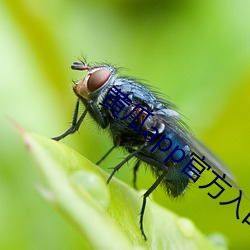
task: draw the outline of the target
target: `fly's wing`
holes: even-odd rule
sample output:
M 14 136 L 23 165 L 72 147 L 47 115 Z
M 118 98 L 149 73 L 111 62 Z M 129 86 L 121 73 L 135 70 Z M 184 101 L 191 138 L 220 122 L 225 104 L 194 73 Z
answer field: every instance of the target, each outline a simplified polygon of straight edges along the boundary
M 236 183 L 236 179 L 232 172 L 230 171 L 222 161 L 218 159 L 218 157 L 214 154 L 202 143 L 191 134 L 188 128 L 185 123 L 183 123 L 179 116 L 178 112 L 171 110 L 170 112 L 167 108 L 166 110 L 162 110 L 158 113 L 154 113 L 154 120 L 160 122 L 175 133 L 179 139 L 181 141 L 185 143 L 194 151 L 199 155 L 202 156 L 200 157 L 205 156 L 205 161 L 217 172 L 221 174 L 221 175 L 226 174 L 226 178 L 233 186 L 239 190 L 240 190 L 240 188 Z
M 221 175 L 226 174 L 226 179 L 228 179 L 233 185 L 237 187 L 236 180 L 235 176 L 233 174 L 219 158 L 209 149 L 201 142 L 193 136 L 190 133 L 188 136 L 191 143 L 191 148 L 201 156 L 205 156 L 205 161 L 215 170 L 221 174 Z
M 221 175 L 226 174 L 226 178 L 225 179 L 229 181 L 229 183 L 233 185 L 237 190 L 241 190 L 240 186 L 236 183 L 236 179 L 234 175 L 233 174 L 224 163 L 201 142 L 193 136 L 190 134 L 188 134 L 189 139 L 191 148 L 195 151 L 201 156 L 205 156 L 205 161 L 217 172 L 221 174 Z M 242 193 L 245 197 L 245 198 L 249 199 L 248 195 L 242 191 Z

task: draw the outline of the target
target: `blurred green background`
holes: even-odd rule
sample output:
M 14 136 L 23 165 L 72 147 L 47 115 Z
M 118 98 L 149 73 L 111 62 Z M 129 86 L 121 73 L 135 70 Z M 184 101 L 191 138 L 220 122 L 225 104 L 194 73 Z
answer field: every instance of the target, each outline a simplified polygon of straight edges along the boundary
M 76 99 L 72 91 L 72 81 L 83 77 L 82 72 L 75 72 L 70 69 L 71 62 L 85 54 L 89 62 L 107 61 L 118 66 L 125 66 L 124 74 L 144 79 L 167 96 L 178 106 L 195 135 L 208 145 L 234 172 L 242 189 L 250 196 L 249 169 L 250 115 L 250 1 L 245 0 L 197 1 L 192 0 L 162 1 L 131 0 L 79 1 L 39 0 L 35 1 L 0 1 L 0 8 L 0 145 L 0 249 L 81 249 L 82 237 L 58 212 L 39 195 L 35 188 L 40 179 L 20 138 L 8 120 L 8 116 L 26 129 L 50 137 L 59 135 L 69 127 Z M 240 207 L 240 220 L 236 220 L 236 203 L 222 207 L 219 203 L 237 198 L 238 193 L 235 188 L 227 189 L 216 201 L 210 198 L 206 192 L 216 193 L 218 189 L 200 189 L 194 184 L 183 198 L 174 200 L 166 196 L 163 189 L 159 188 L 153 195 L 153 199 L 182 216 L 191 218 L 197 226 L 206 234 L 217 232 L 224 234 L 230 241 L 230 249 L 250 249 L 250 225 L 240 223 L 250 210 L 250 203 L 243 197 Z M 88 117 L 79 132 L 62 141 L 95 162 L 110 148 L 112 142 L 105 132 L 99 130 Z M 139 173 L 139 187 L 146 189 L 154 180 L 150 173 L 142 168 Z M 122 151 L 117 150 L 101 166 L 106 169 L 115 166 L 124 156 Z M 132 183 L 132 162 L 119 171 L 117 177 L 130 184 Z M 207 175 L 197 184 L 205 185 L 212 179 L 213 175 Z

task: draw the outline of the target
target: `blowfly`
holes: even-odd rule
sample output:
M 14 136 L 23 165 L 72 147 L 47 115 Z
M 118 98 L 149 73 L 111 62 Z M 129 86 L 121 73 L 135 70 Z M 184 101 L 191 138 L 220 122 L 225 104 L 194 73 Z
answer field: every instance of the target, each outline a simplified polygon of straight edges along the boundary
M 143 228 L 143 219 L 147 198 L 159 184 L 163 185 L 166 191 L 170 196 L 175 197 L 183 194 L 190 182 L 194 179 L 197 174 L 197 169 L 191 167 L 186 173 L 184 169 L 192 159 L 192 155 L 195 153 L 206 157 L 206 163 L 221 174 L 224 174 L 228 180 L 237 187 L 234 176 L 220 160 L 190 133 L 173 104 L 157 96 L 155 92 L 151 90 L 149 86 L 141 83 L 132 78 L 118 76 L 118 70 L 108 64 L 90 66 L 86 62 L 74 62 L 71 68 L 74 70 L 82 70 L 87 72 L 85 77 L 73 86 L 73 90 L 77 97 L 75 109 L 71 127 L 63 134 L 52 139 L 58 141 L 78 130 L 87 113 L 88 113 L 101 128 L 109 131 L 113 139 L 113 146 L 98 163 L 100 163 L 111 151 L 117 147 L 121 147 L 125 148 L 128 154 L 121 163 L 115 166 L 110 176 L 107 181 L 108 184 L 115 173 L 127 162 L 132 158 L 136 158 L 136 162 L 134 168 L 134 186 L 136 179 L 136 172 L 142 163 L 148 165 L 156 177 L 156 180 L 148 190 L 144 193 L 140 216 L 140 229 L 145 240 L 146 240 L 146 235 Z M 86 107 L 83 113 L 79 115 L 79 106 L 81 102 Z

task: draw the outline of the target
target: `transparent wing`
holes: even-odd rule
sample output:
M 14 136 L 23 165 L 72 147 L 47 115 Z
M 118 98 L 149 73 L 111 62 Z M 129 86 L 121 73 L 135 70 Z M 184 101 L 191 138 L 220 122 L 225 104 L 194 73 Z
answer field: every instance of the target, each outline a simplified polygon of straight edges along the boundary
M 191 143 L 191 148 L 201 156 L 205 156 L 205 161 L 215 170 L 221 174 L 226 174 L 227 179 L 235 184 L 236 180 L 235 176 L 233 174 L 223 162 L 209 149 L 201 142 L 193 136 L 189 134 L 188 136 Z
M 225 179 L 229 181 L 229 183 L 233 185 L 236 189 L 241 190 L 242 190 L 240 186 L 236 183 L 236 179 L 234 175 L 233 174 L 224 163 L 201 142 L 193 136 L 190 133 L 188 136 L 191 144 L 190 144 L 192 149 L 197 152 L 200 156 L 205 156 L 205 161 L 217 172 L 221 174 L 221 175 L 226 174 L 226 178 Z M 248 200 L 249 198 L 244 191 L 242 191 L 243 194 Z

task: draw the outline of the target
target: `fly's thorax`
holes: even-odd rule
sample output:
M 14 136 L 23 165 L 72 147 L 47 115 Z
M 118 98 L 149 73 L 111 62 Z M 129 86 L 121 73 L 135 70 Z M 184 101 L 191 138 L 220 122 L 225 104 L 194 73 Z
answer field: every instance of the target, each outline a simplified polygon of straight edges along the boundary
M 102 66 L 90 67 L 86 66 L 81 70 L 88 70 L 88 71 L 85 77 L 74 85 L 73 89 L 75 93 L 80 99 L 91 100 L 103 99 L 103 97 L 108 90 L 109 86 L 113 83 L 117 76 L 114 68 L 108 65 L 104 65 Z

